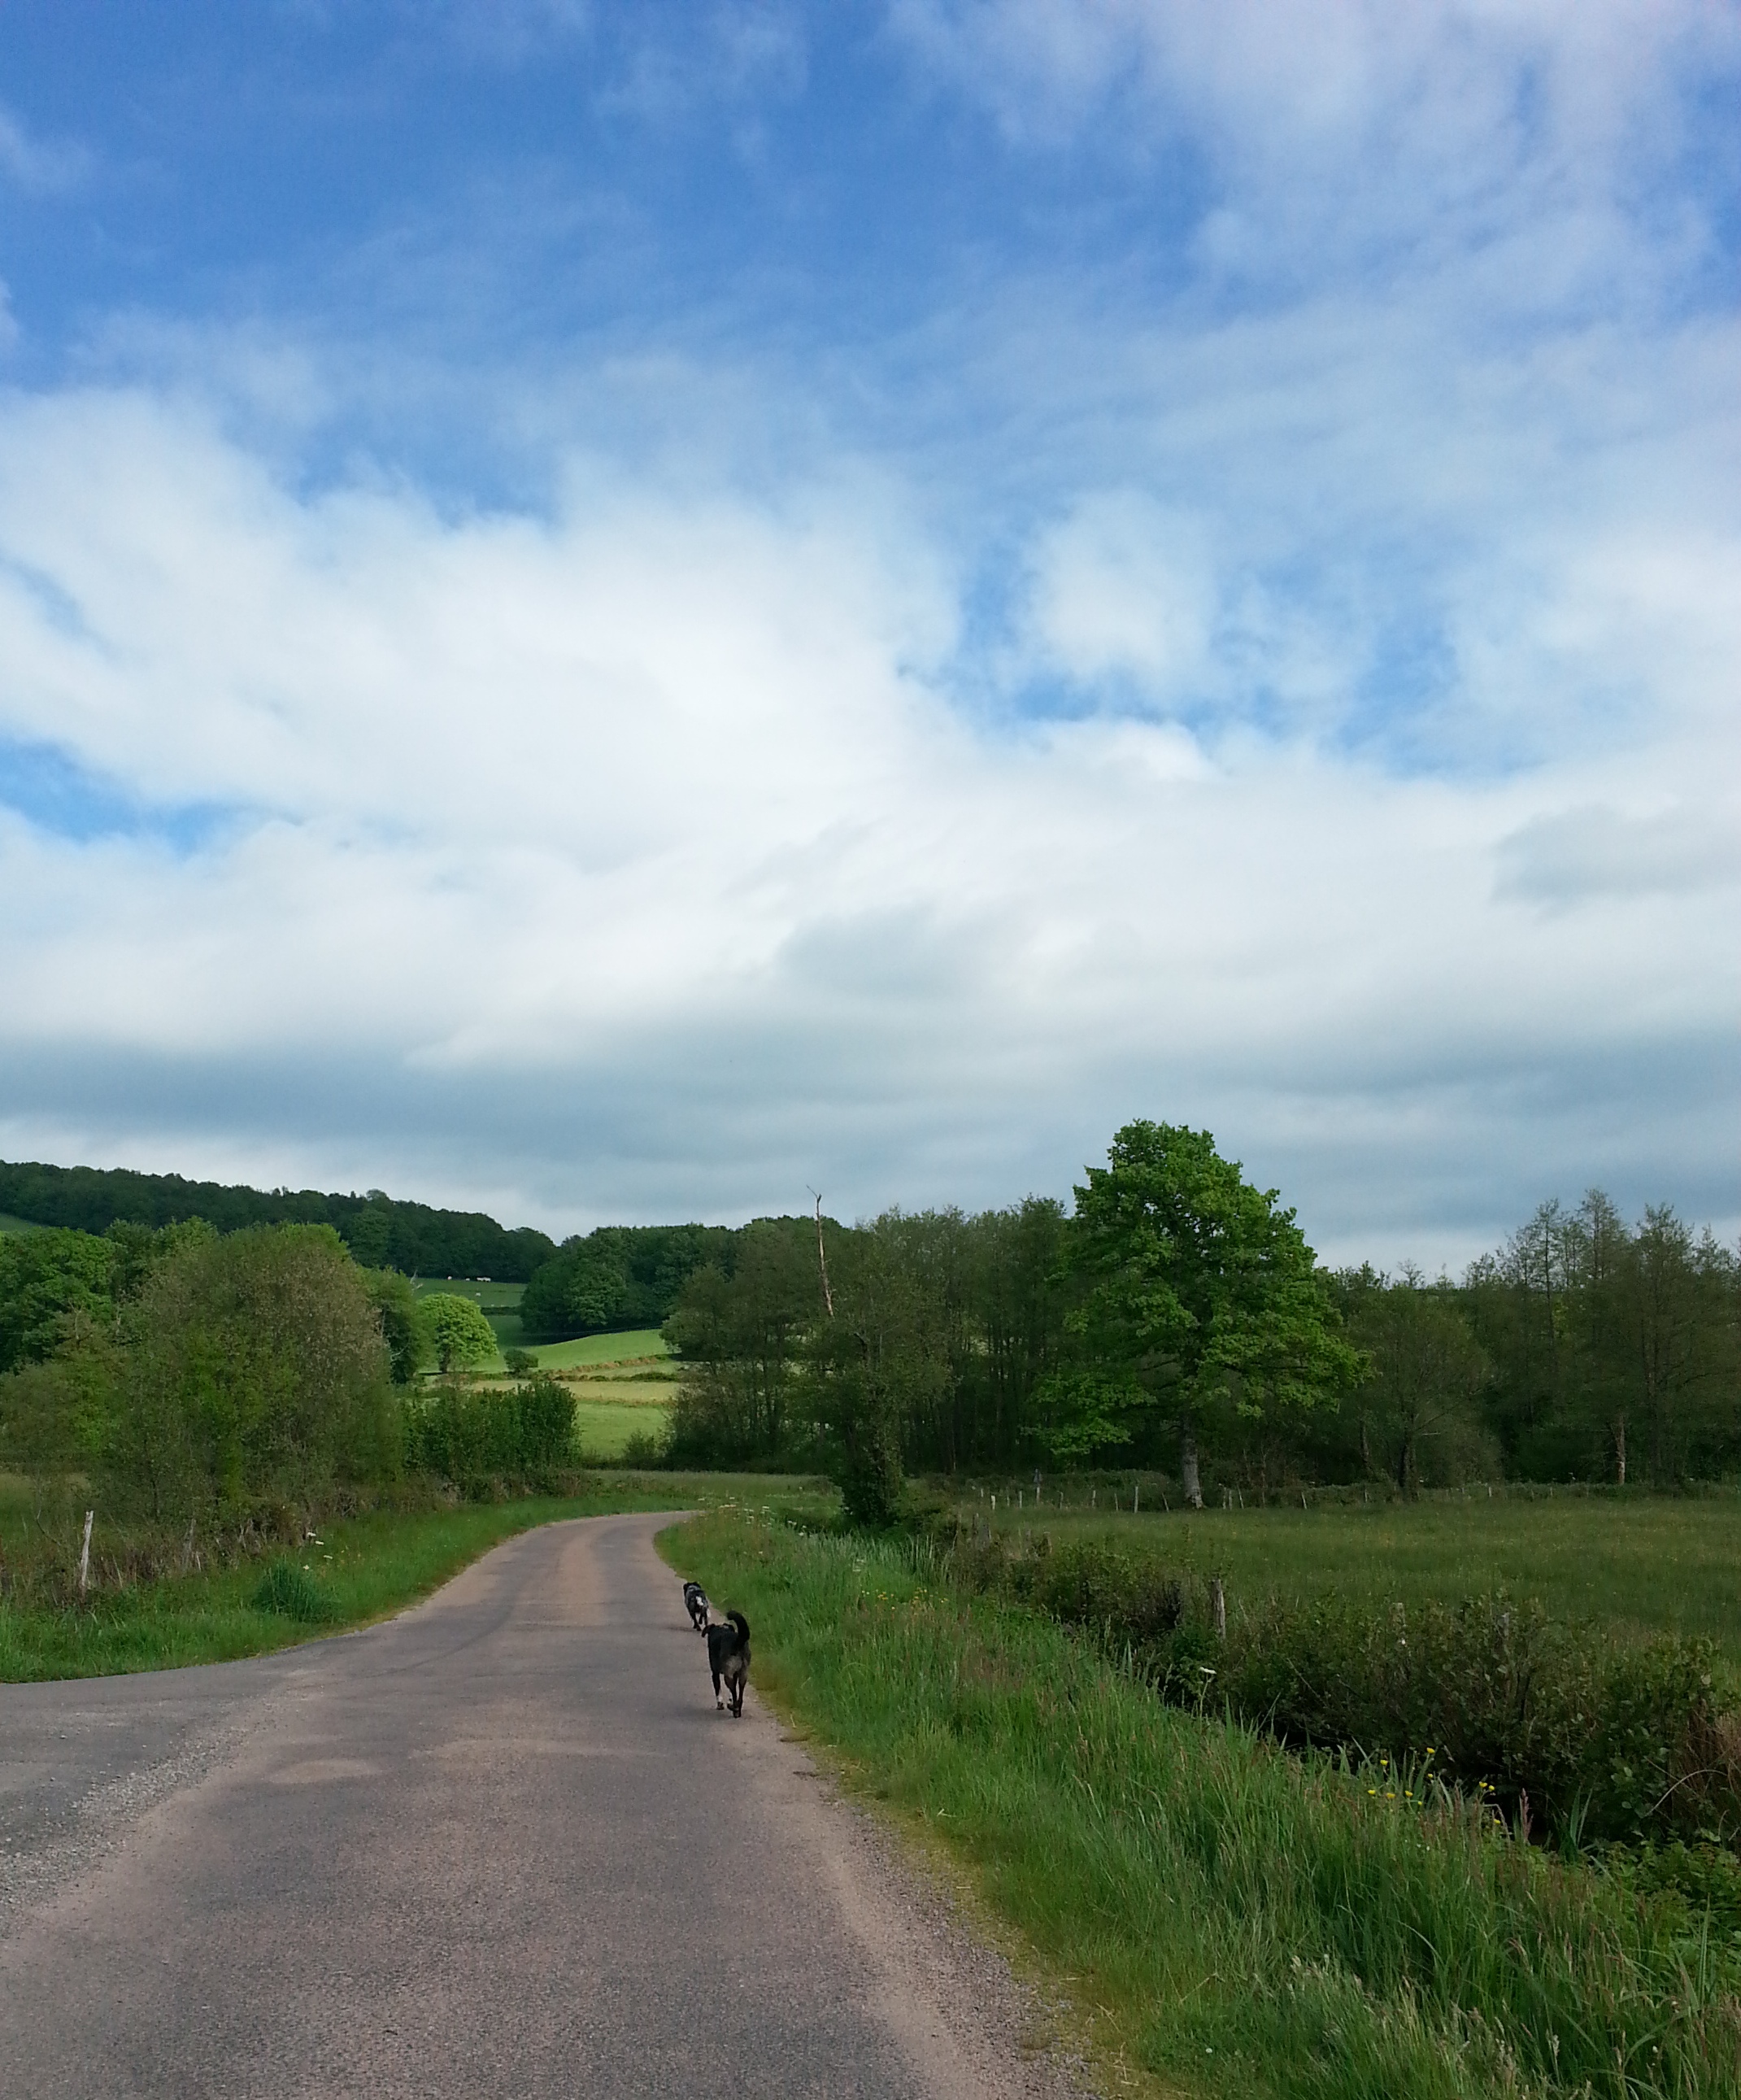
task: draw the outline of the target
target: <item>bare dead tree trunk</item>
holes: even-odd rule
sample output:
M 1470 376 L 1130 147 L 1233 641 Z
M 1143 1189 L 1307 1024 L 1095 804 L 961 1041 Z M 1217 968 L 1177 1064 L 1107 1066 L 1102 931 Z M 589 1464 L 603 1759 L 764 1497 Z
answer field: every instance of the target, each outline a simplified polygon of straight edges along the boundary
M 1203 1507 L 1197 1449 L 1193 1426 L 1188 1421 L 1182 1428 L 1181 1455 L 1181 1474 L 1185 1498 L 1189 1507 L 1200 1510 Z
M 1615 1419 L 1615 1428 L 1617 1485 L 1623 1488 L 1626 1483 L 1627 1462 L 1626 1438 L 1626 1424 L 1624 1415 Z
M 815 1215 L 821 1284 L 826 1313 L 831 1321 L 835 1315 L 826 1261 L 826 1252 L 821 1207 L 822 1200 L 820 1193 L 817 1193 L 815 1198 Z

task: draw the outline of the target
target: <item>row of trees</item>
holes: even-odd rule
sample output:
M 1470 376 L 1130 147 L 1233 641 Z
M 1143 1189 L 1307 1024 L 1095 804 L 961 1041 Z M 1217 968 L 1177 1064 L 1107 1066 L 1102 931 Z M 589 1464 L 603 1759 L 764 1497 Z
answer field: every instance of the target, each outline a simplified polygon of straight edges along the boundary
M 1201 1131 L 1133 1123 L 1064 1207 L 1045 1198 L 987 1213 L 893 1211 L 855 1229 L 817 1217 L 761 1219 L 743 1228 L 610 1229 L 571 1242 L 538 1272 L 549 1305 L 531 1330 L 644 1324 L 661 1306 L 682 1367 L 671 1455 L 683 1462 L 826 1465 L 863 1516 L 887 1515 L 906 1471 L 1117 1465 L 1163 1470 L 1192 1502 L 1217 1483 L 1266 1490 L 1303 1481 L 1386 1478 L 1401 1489 L 1485 1476 L 1663 1481 L 1741 1471 L 1741 1282 L 1734 1254 L 1659 1208 L 1630 1227 L 1599 1193 L 1572 1211 L 1550 1203 L 1461 1281 L 1321 1268 L 1276 1192 L 1256 1190 Z M 130 1480 L 154 1514 L 267 1493 L 295 1498 L 386 1464 L 420 1368 L 462 1370 L 493 1352 L 494 1337 L 474 1304 L 450 1294 L 417 1299 L 404 1275 L 360 1264 L 330 1225 L 251 1226 L 227 1235 L 193 1222 L 0 1234 L 0 1460 Z
M 1105 1166 L 1091 1169 L 1070 1212 L 1047 1200 L 981 1214 L 892 1211 L 857 1229 L 811 1219 L 764 1219 L 741 1230 L 684 1286 L 666 1330 L 684 1365 L 672 1455 L 691 1462 L 831 1462 L 867 1512 L 892 1498 L 902 1471 L 1114 1464 L 1164 1469 L 1194 1502 L 1205 1476 L 1263 1492 L 1301 1482 L 1383 1479 L 1402 1490 L 1486 1476 L 1665 1480 L 1741 1471 L 1741 1282 L 1734 1254 L 1659 1208 L 1630 1229 L 1600 1193 L 1572 1212 L 1551 1204 L 1461 1281 L 1320 1268 L 1276 1192 L 1254 1189 L 1204 1132 L 1139 1122 L 1117 1134 Z
M 221 1237 L 205 1224 L 90 1244 L 112 1250 L 106 1274 L 86 1267 L 82 1298 L 62 1309 L 51 1348 L 32 1330 L 26 1351 L 0 1383 L 0 1462 L 43 1472 L 75 1472 L 99 1485 L 106 1502 L 165 1523 L 236 1511 L 267 1498 L 304 1507 L 321 1503 L 340 1482 L 380 1480 L 397 1463 L 399 1426 L 383 1304 L 403 1310 L 403 1279 L 377 1280 L 357 1267 L 329 1226 L 253 1227 Z M 7 1236 L 15 1278 L 20 1242 L 45 1288 L 53 1254 L 90 1255 L 83 1235 Z
M 485 1214 L 454 1211 L 393 1198 L 377 1189 L 363 1195 L 281 1189 L 272 1191 L 132 1171 L 0 1161 L 0 1213 L 35 1224 L 102 1236 L 117 1221 L 153 1230 L 200 1219 L 224 1233 L 264 1224 L 329 1224 L 364 1267 L 396 1269 L 406 1275 L 483 1277 L 505 1281 L 526 1281 L 557 1251 L 549 1236 L 531 1228 L 507 1229 Z
M 730 1268 L 739 1234 L 732 1228 L 690 1225 L 602 1228 L 569 1239 L 534 1272 L 519 1306 L 523 1333 L 530 1342 L 544 1342 L 592 1334 L 659 1326 L 670 1316 L 688 1279 L 708 1263 Z
M 87 1479 L 108 1507 L 167 1523 L 230 1517 L 267 1503 L 315 1508 L 342 1485 L 381 1484 L 408 1463 L 435 1467 L 464 1455 L 470 1478 L 490 1469 L 548 1471 L 572 1438 L 572 1400 L 554 1381 L 534 1379 L 505 1393 L 457 1398 L 448 1381 L 431 1390 L 417 1382 L 425 1367 L 459 1374 L 495 1356 L 495 1333 L 474 1300 L 451 1292 L 418 1297 L 403 1274 L 360 1268 L 329 1225 L 253 1226 L 223 1236 L 202 1220 L 159 1229 L 122 1224 L 99 1237 L 66 1229 L 0 1234 L 0 1465 Z

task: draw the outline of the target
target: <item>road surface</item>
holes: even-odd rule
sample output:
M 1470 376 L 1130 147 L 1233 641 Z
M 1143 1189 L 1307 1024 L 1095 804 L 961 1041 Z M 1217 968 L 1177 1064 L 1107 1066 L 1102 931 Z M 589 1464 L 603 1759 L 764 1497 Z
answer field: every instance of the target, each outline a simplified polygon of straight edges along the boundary
M 707 2091 L 848 2100 L 990 2100 L 1076 2090 L 1051 2058 L 1023 2047 L 1033 2009 L 1002 1964 L 949 1923 L 753 1699 L 741 1723 L 716 1714 L 702 1644 L 651 1540 L 667 1518 L 630 1515 L 549 1526 L 501 1546 L 425 1604 L 381 1626 L 243 1664 L 0 1690 L 0 2092 L 11 2100 L 273 2096 L 670 2096 Z

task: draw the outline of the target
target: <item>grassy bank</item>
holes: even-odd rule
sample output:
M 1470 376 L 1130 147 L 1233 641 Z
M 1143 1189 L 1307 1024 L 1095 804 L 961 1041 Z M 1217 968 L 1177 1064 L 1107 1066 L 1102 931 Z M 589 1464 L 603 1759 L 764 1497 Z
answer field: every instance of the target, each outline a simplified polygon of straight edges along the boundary
M 1231 1611 L 1273 1595 L 1295 1602 L 1330 1592 L 1363 1604 L 1459 1599 L 1497 1589 L 1539 1600 L 1554 1617 L 1599 1621 L 1620 1637 L 1665 1631 L 1705 1637 L 1741 1664 L 1741 1494 L 1725 1488 L 1681 1497 L 1510 1489 L 1403 1502 L 1349 1501 L 1191 1514 L 1162 1511 L 1155 1488 L 1144 1487 L 1141 1514 L 1130 1515 L 1131 1485 L 1100 1484 L 1098 1510 L 1086 1510 L 1086 1487 L 1067 1485 L 1070 1508 L 1048 1507 L 1005 1510 L 1017 1490 L 1016 1483 L 998 1484 L 998 1510 L 991 1515 L 989 1490 L 959 1500 L 962 1515 L 1006 1532 L 1049 1533 L 1059 1543 L 1092 1538 L 1225 1579 Z M 1104 1505 L 1116 1491 L 1126 1513 L 1110 1514 Z
M 624 1510 L 700 1507 L 753 1494 L 770 1507 L 818 1516 L 833 1505 L 829 1491 L 793 1479 L 629 1472 L 587 1476 L 583 1492 L 572 1496 L 409 1510 L 381 1509 L 318 1527 L 318 1538 L 289 1551 L 269 1549 L 226 1566 L 99 1590 L 79 1609 L 24 1608 L 0 1598 L 0 1683 L 100 1675 L 237 1659 L 370 1622 L 425 1596 L 488 1549 L 521 1531 L 551 1520 Z M 24 1484 L 0 1476 L 0 1564 L 10 1547 L 15 1555 L 32 1520 Z M 308 1579 L 298 1588 L 316 1617 L 300 1618 L 257 1602 L 273 1562 Z M 105 1543 L 100 1524 L 94 1545 L 99 1558 Z
M 755 1626 L 757 1683 L 844 1758 L 852 1782 L 892 1803 L 947 1850 L 1133 2061 L 1189 2090 L 1358 2100 L 1473 2100 L 1477 2094 L 1726 2096 L 1741 2091 L 1740 1961 L 1733 1942 L 1677 1895 L 1642 1896 L 1624 1880 L 1558 1862 L 1513 1841 L 1416 1776 L 1296 1760 L 1245 1730 L 1167 1709 L 1080 1641 L 1038 1616 L 956 1593 L 910 1550 L 809 1536 L 724 1511 L 665 1536 L 668 1556 Z

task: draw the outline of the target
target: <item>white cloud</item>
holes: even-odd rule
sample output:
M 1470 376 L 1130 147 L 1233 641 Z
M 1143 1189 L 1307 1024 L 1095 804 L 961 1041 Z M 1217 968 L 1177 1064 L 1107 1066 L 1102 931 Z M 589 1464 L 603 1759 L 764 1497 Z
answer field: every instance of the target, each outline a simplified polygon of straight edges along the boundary
M 1155 702 L 1187 702 L 1201 695 L 1216 611 L 1214 574 L 1199 524 L 1169 514 L 1138 492 L 1115 492 L 1083 498 L 1067 518 L 1043 535 L 1038 547 L 1030 615 L 1037 650 L 1069 677 L 1084 683 L 1119 676 L 1132 680 Z
M 555 1220 L 704 1208 L 727 1215 L 800 1201 L 807 1180 L 843 1208 L 1060 1189 L 1131 1113 L 1207 1121 L 1338 1250 L 1436 1258 L 1477 1241 L 1537 1193 L 1605 1176 L 1726 1215 L 1735 1207 L 1687 1109 L 1733 1083 L 1732 867 L 1671 853 L 1673 881 L 1597 877 L 1580 810 L 1634 812 L 1647 843 L 1615 864 L 1659 872 L 1662 830 L 1737 771 L 1741 717 L 1717 703 L 1730 615 L 1708 599 L 1727 554 L 1664 547 L 1658 571 L 1601 536 L 1561 553 L 1563 597 L 1489 607 L 1489 642 L 1599 652 L 1637 671 L 1678 630 L 1668 676 L 1634 693 L 1605 743 L 1568 745 L 1522 773 L 1406 779 L 1294 733 L 1195 740 L 1167 721 L 1099 717 L 991 736 L 967 725 L 941 682 L 958 636 L 954 571 L 898 498 L 825 475 L 753 500 L 722 483 L 650 485 L 577 458 L 553 515 L 439 515 L 413 490 L 368 483 L 298 494 L 183 400 L 97 390 L 0 404 L 0 736 L 54 745 L 162 809 L 215 803 L 235 814 L 192 850 L 141 827 L 83 843 L 0 818 L 0 1037 L 15 1152 L 41 1142 L 163 1162 L 187 1139 L 209 1161 L 218 1125 L 253 1173 L 276 1138 L 284 1172 L 471 1197 Z M 1089 498 L 1042 544 L 1039 632 L 1063 661 L 1185 683 L 1213 623 L 1195 528 L 1144 501 Z M 1673 1103 L 1636 1078 L 1653 1063 L 1681 1074 Z M 1538 901 L 1570 880 L 1585 904 L 1545 916 Z
M 90 172 L 91 158 L 86 148 L 73 142 L 42 140 L 6 108 L 0 105 L 0 173 L 27 193 L 39 195 L 60 194 L 79 185 Z
M 1664 282 L 1710 242 L 1683 164 L 1689 124 L 1701 121 L 1681 92 L 1741 72 L 1741 11 L 1699 0 L 1110 0 L 1072 8 L 1043 0 L 891 0 L 892 33 L 928 72 L 990 109 L 1012 139 L 1046 149 L 1082 141 L 1140 157 L 1159 143 L 1186 142 L 1201 156 L 1212 193 L 1198 227 L 1198 258 L 1219 275 L 1324 280 L 1338 262 L 1383 258 L 1417 274 L 1478 244 L 1520 308 L 1555 304 L 1574 291 L 1627 303 Z M 1673 210 L 1655 213 L 1646 244 L 1625 223 L 1642 209 L 1651 179 L 1671 170 L 1681 179 Z

